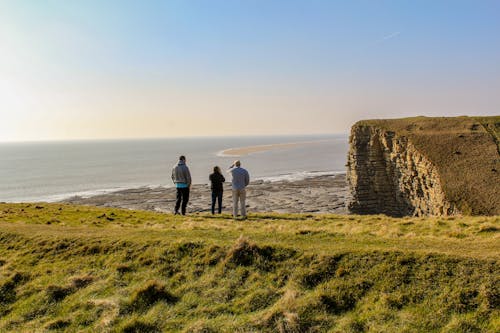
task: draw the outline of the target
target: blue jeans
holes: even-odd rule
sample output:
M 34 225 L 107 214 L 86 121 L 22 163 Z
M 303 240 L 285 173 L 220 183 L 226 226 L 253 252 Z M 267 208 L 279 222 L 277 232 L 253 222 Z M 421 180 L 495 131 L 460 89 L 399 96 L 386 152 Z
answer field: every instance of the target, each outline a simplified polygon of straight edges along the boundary
M 215 214 L 215 206 L 217 200 L 218 202 L 218 213 L 220 214 L 222 210 L 222 202 L 223 192 L 216 192 L 212 191 L 212 199 L 211 210 L 212 214 Z

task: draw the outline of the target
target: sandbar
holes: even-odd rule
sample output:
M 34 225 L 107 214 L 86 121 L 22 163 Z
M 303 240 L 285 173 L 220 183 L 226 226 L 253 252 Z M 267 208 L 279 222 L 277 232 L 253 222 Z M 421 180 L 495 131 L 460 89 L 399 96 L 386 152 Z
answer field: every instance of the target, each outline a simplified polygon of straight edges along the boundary
M 219 155 L 224 156 L 233 156 L 235 157 L 248 155 L 254 153 L 262 152 L 279 149 L 293 148 L 302 146 L 306 145 L 317 144 L 327 142 L 330 140 L 317 140 L 315 141 L 294 142 L 290 143 L 281 143 L 275 144 L 259 145 L 243 147 L 233 148 L 226 149 L 219 153 Z

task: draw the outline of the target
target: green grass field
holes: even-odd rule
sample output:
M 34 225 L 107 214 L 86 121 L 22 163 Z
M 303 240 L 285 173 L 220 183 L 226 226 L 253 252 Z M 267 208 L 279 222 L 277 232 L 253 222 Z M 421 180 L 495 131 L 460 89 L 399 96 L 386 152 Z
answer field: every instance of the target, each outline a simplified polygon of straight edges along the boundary
M 42 203 L 38 204 L 0 204 L 0 331 L 31 332 L 59 331 L 108 332 L 498 332 L 500 328 L 500 217 L 390 218 L 384 216 L 251 214 L 247 221 L 235 221 L 229 216 L 195 215 L 184 217 L 148 212 Z

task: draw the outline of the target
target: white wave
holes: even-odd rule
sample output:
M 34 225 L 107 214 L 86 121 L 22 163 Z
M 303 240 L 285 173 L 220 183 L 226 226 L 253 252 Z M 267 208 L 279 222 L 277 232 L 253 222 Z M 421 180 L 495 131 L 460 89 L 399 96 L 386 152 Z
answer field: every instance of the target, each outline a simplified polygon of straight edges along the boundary
M 150 185 L 141 185 L 137 184 L 137 185 L 120 186 L 101 189 L 88 190 L 62 193 L 39 197 L 23 198 L 22 202 L 60 202 L 75 197 L 86 198 L 118 192 L 122 191 L 131 190 L 142 188 L 147 188 L 152 190 L 169 187 L 173 187 L 173 185 L 160 184 Z M 343 171 L 301 171 L 297 172 L 270 176 L 258 177 L 254 178 L 255 181 L 274 182 L 280 182 L 284 181 L 291 182 L 322 176 L 333 176 L 346 173 Z M 17 202 L 17 200 L 10 200 L 7 202 Z
M 136 189 L 143 188 L 147 188 L 151 190 L 154 190 L 158 188 L 169 187 L 165 185 L 130 185 L 128 186 L 120 186 L 102 189 L 89 190 L 58 194 L 50 195 L 45 197 L 39 198 L 35 201 L 50 202 L 58 202 L 75 197 L 86 198 L 118 192 L 123 191 Z
M 94 190 L 90 190 L 58 194 L 52 195 L 42 198 L 41 201 L 50 202 L 56 202 L 75 197 L 87 198 L 100 195 L 107 194 L 119 191 L 128 189 L 130 187 L 114 187 L 112 188 L 100 189 Z
M 305 179 L 317 177 L 322 176 L 332 176 L 346 173 L 343 171 L 302 171 L 298 172 L 273 176 L 259 177 L 255 180 L 261 180 L 267 182 L 275 182 L 286 181 L 290 182 L 303 180 Z

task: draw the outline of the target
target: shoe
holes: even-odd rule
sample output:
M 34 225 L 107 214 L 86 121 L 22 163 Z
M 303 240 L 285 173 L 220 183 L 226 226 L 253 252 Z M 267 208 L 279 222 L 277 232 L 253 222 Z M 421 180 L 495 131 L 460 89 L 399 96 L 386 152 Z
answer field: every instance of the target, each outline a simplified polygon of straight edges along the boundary
M 176 212 L 175 210 L 174 215 L 180 215 L 180 214 L 177 210 Z

